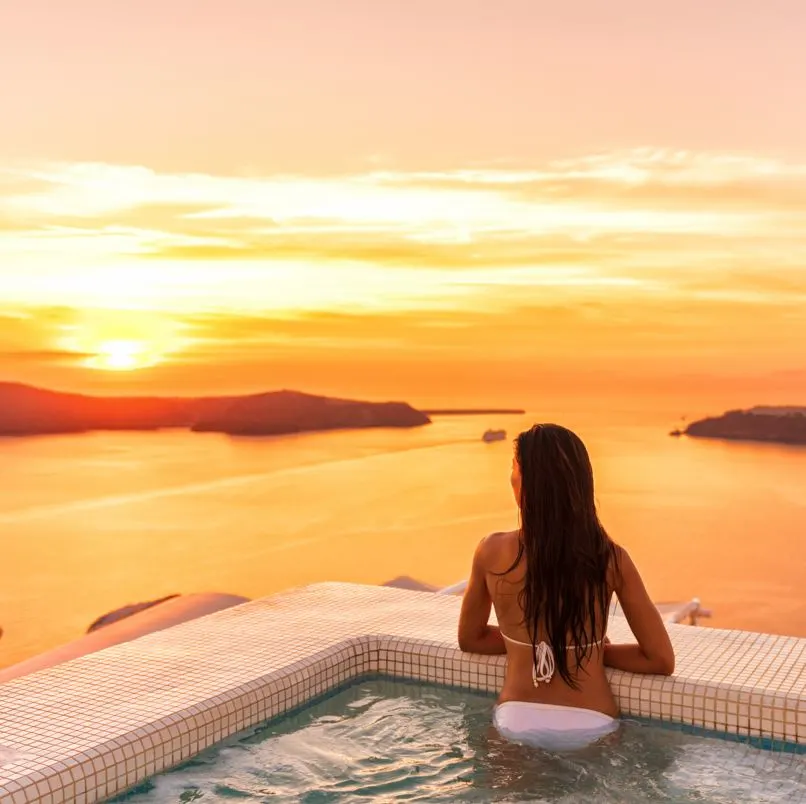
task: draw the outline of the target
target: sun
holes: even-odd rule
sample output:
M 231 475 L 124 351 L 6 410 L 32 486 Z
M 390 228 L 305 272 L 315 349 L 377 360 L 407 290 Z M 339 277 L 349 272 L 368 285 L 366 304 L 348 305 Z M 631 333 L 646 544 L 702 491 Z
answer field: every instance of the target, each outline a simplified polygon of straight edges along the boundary
M 158 361 L 146 342 L 134 340 L 106 340 L 98 343 L 94 350 L 95 354 L 88 358 L 87 365 L 93 368 L 111 371 L 131 371 L 147 367 Z
M 183 325 L 167 317 L 143 311 L 94 310 L 77 312 L 75 321 L 62 326 L 60 336 L 56 342 L 56 348 L 76 355 L 77 359 L 83 367 L 106 372 L 132 372 L 153 367 L 165 362 L 191 342 L 183 333 Z

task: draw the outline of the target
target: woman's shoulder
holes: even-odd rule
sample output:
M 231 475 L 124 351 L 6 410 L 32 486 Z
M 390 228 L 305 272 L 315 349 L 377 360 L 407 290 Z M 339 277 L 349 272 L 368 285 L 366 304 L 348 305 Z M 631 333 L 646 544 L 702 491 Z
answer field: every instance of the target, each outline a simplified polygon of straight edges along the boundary
M 494 532 L 485 537 L 481 540 L 480 547 L 485 550 L 490 551 L 518 545 L 520 543 L 519 532 L 515 530 L 511 531 L 504 531 Z
M 498 571 L 501 564 L 511 565 L 516 558 L 521 548 L 521 543 L 518 531 L 501 531 L 492 533 L 482 539 L 479 544 L 477 553 L 484 567 L 489 571 Z

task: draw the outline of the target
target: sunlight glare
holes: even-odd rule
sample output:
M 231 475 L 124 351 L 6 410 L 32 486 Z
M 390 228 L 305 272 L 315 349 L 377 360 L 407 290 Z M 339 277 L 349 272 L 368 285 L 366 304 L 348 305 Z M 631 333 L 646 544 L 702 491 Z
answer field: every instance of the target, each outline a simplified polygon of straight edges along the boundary
M 153 364 L 151 357 L 147 352 L 146 343 L 130 340 L 109 340 L 98 344 L 96 354 L 88 359 L 87 363 L 88 367 L 112 371 L 130 371 Z
M 98 370 L 120 372 L 134 371 L 154 366 L 165 361 L 169 355 L 183 348 L 187 343 L 180 335 L 180 327 L 174 322 L 157 315 L 144 312 L 103 311 L 95 310 L 83 312 L 75 322 L 62 327 L 62 336 L 57 343 L 58 347 L 82 357 L 82 362 L 85 367 Z

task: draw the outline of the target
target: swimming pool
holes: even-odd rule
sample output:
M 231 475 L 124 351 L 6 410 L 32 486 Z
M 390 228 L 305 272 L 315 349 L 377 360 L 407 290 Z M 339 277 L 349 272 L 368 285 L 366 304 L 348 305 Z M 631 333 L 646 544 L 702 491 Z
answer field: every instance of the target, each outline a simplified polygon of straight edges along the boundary
M 553 754 L 501 741 L 489 724 L 494 697 L 489 695 L 387 679 L 372 679 L 357 683 L 294 714 L 240 736 L 114 799 L 118 804 L 174 804 L 226 802 L 304 802 L 308 804 L 361 801 L 530 802 L 729 802 L 806 802 L 806 754 L 803 746 L 776 745 L 773 749 L 627 720 L 615 741 L 571 754 Z

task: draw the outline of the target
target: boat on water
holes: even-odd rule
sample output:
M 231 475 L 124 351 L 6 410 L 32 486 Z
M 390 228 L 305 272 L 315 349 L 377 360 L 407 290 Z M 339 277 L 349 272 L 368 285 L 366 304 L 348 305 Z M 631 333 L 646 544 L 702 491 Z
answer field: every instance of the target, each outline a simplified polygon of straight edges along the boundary
M 482 439 L 483 441 L 488 443 L 497 441 L 501 441 L 506 439 L 506 430 L 495 430 L 489 429 L 483 434 Z
M 668 433 L 672 437 L 680 437 L 686 434 L 685 425 L 687 418 L 686 416 L 681 416 L 679 426 L 673 429 Z

